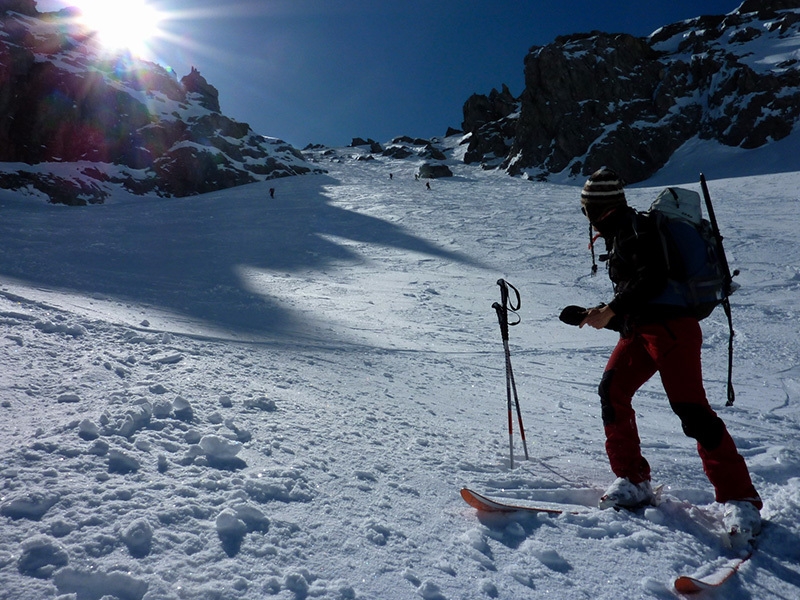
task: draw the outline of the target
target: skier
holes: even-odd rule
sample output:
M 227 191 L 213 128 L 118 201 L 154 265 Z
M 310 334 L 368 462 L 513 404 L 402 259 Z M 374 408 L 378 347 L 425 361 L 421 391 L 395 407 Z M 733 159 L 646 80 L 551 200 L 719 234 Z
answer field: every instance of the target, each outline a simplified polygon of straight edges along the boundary
M 724 423 L 709 405 L 703 385 L 701 369 L 702 334 L 698 320 L 684 307 L 651 303 L 667 285 L 668 268 L 659 234 L 652 219 L 627 205 L 622 183 L 616 172 L 604 167 L 590 176 L 581 193 L 582 209 L 592 228 L 605 242 L 608 273 L 614 287 L 614 297 L 609 303 L 586 311 L 580 323 L 597 329 L 608 328 L 620 331 L 621 336 L 607 363 L 599 388 L 607 452 L 611 467 L 617 478 L 601 498 L 600 508 L 628 508 L 654 503 L 650 466 L 642 454 L 632 402 L 633 394 L 658 371 L 672 409 L 679 416 L 685 435 L 695 439 L 705 473 L 714 487 L 716 500 L 725 504 L 724 523 L 729 532 L 751 537 L 760 532 L 762 502 L 752 483 L 747 467 Z

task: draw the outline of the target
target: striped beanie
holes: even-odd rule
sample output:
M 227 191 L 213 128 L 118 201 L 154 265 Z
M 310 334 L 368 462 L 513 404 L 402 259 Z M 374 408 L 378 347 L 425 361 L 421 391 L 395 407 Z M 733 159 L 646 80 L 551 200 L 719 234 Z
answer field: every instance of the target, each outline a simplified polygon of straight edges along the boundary
M 585 213 L 590 220 L 594 221 L 598 220 L 612 209 L 627 205 L 622 181 L 616 172 L 606 167 L 602 167 L 591 175 L 584 185 L 581 195 L 581 203 Z

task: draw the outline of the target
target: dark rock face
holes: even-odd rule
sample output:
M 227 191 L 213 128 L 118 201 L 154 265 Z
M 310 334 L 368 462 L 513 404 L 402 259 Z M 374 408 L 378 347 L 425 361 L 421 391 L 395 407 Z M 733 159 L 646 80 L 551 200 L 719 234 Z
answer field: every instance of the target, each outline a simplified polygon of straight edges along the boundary
M 371 139 L 365 140 L 361 138 L 353 138 L 350 146 L 353 147 L 367 146 L 370 148 L 370 152 L 377 154 L 383 152 L 382 146 L 377 142 Z
M 513 140 L 516 134 L 517 116 L 520 106 L 519 100 L 512 95 L 508 87 L 504 84 L 500 93 L 494 88 L 488 96 L 475 94 L 468 99 L 463 108 L 464 120 L 462 124 L 463 131 L 469 134 L 468 147 L 463 160 L 468 164 L 481 162 L 484 168 L 495 168 L 507 157 L 511 147 L 509 140 Z
M 445 177 L 452 177 L 453 173 L 447 165 L 443 164 L 439 164 L 425 163 L 419 167 L 418 176 L 422 179 L 433 179 Z
M 488 123 L 503 119 L 519 109 L 518 99 L 513 96 L 507 86 L 503 84 L 501 92 L 493 89 L 488 96 L 475 94 L 468 99 L 463 108 L 463 117 L 462 130 L 467 133 L 473 133 Z
M 534 51 L 526 58 L 526 88 L 521 98 L 521 110 L 517 132 L 511 153 L 518 157 L 515 169 L 533 165 L 547 172 L 559 172 L 569 168 L 575 176 L 595 165 L 612 164 L 626 174 L 635 163 L 665 161 L 678 145 L 664 144 L 665 140 L 656 135 L 651 144 L 642 144 L 639 128 L 634 123 L 657 123 L 659 119 L 657 104 L 653 100 L 661 69 L 657 54 L 645 40 L 627 35 L 612 35 L 597 32 L 590 34 L 557 39 L 555 44 Z M 661 155 L 652 157 L 647 155 L 655 151 Z M 609 126 L 616 130 L 609 136 Z
M 219 96 L 218 90 L 210 84 L 193 66 L 190 74 L 181 79 L 181 83 L 188 94 L 196 94 L 200 105 L 213 112 L 220 113 Z
M 525 89 L 518 100 L 519 112 L 511 109 L 510 99 L 495 91 L 488 97 L 471 97 L 464 106 L 464 130 L 471 133 L 466 160 L 504 168 L 511 174 L 523 173 L 543 177 L 557 172 L 582 177 L 605 165 L 615 168 L 631 183 L 648 178 L 661 168 L 681 145 L 694 137 L 716 140 L 725 145 L 751 149 L 788 136 L 800 116 L 800 61 L 794 58 L 779 63 L 759 54 L 764 46 L 773 46 L 800 34 L 800 2 L 788 0 L 747 0 L 733 14 L 718 16 L 705 16 L 663 27 L 647 38 L 596 32 L 557 38 L 552 44 L 532 49 L 525 60 Z
M 19 13 L 28 16 L 35 16 L 38 14 L 37 5 L 35 0 L 0 0 L 0 13 L 10 11 Z
M 72 18 L 70 11 L 38 14 L 35 3 L 22 0 L 0 0 L 0 163 L 21 163 L 41 168 L 0 173 L 0 185 L 12 189 L 31 186 L 48 195 L 53 203 L 80 204 L 103 202 L 109 185 L 121 185 L 134 194 L 152 193 L 185 196 L 276 177 L 306 173 L 312 170 L 299 151 L 281 141 L 256 135 L 247 124 L 234 121 L 220 113 L 219 93 L 195 68 L 178 82 L 174 74 L 159 66 L 121 54 L 109 57 Z M 43 172 L 42 164 L 96 162 L 92 170 L 76 166 L 72 177 Z

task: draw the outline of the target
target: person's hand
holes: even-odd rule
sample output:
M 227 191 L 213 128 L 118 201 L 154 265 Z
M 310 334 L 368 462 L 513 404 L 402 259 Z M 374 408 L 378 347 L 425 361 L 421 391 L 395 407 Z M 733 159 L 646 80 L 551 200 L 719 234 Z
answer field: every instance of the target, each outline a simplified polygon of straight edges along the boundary
M 586 316 L 580 324 L 581 329 L 585 324 L 596 329 L 604 329 L 615 315 L 614 311 L 607 305 L 601 307 L 589 309 Z

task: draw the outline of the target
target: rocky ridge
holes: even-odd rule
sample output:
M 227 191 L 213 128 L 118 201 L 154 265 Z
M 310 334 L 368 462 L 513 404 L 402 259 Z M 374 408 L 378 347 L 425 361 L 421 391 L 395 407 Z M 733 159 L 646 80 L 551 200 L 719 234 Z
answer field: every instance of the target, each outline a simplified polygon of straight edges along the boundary
M 104 202 L 113 186 L 121 186 L 134 194 L 156 194 L 164 196 L 186 196 L 279 177 L 308 173 L 313 170 L 298 150 L 278 139 L 257 135 L 248 124 L 235 121 L 221 113 L 218 91 L 195 69 L 179 80 L 172 71 L 125 54 L 109 55 L 75 19 L 71 8 L 55 13 L 39 13 L 34 0 L 0 0 L 0 164 L 0 187 L 45 193 L 52 202 L 74 205 Z
M 756 148 L 788 136 L 800 117 L 800 63 L 796 55 L 800 37 L 800 3 L 796 0 L 747 0 L 728 15 L 702 16 L 663 27 L 646 38 L 597 31 L 560 37 L 546 46 L 532 48 L 525 60 L 525 90 L 515 99 L 505 87 L 486 96 L 473 96 L 464 105 L 465 161 L 542 179 L 559 173 L 574 177 L 587 175 L 603 164 L 615 167 L 631 183 L 647 179 L 664 166 L 674 152 L 687 141 L 698 138 L 745 149 Z

